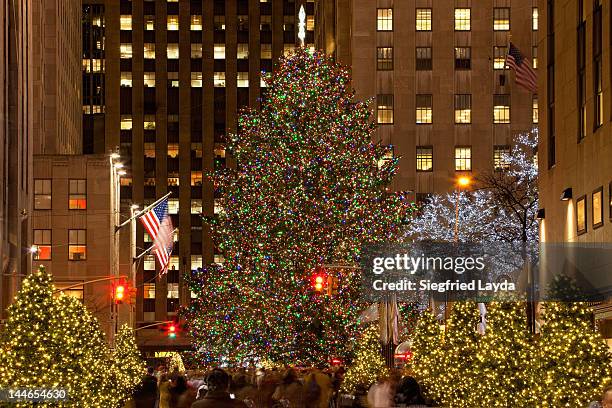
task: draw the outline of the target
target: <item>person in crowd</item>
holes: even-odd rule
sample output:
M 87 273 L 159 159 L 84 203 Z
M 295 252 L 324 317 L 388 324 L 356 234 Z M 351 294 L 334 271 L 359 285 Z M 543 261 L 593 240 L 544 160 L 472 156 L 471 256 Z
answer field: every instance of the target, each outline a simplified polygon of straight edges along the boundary
M 595 401 L 590 403 L 588 407 L 589 408 L 612 408 L 612 384 L 610 384 L 605 387 L 602 394 L 601 401 Z
M 294 408 L 304 408 L 304 388 L 298 378 L 297 372 L 294 369 L 290 368 L 285 371 L 282 381 L 276 388 L 272 396 L 274 401 L 289 403 L 289 407 Z
M 203 399 L 195 402 L 190 406 L 193 408 L 248 408 L 243 402 L 236 399 L 232 399 L 229 393 L 230 377 L 224 370 L 217 368 L 214 369 L 207 375 L 205 380 L 207 388 L 207 392 Z
M 305 377 L 304 394 L 304 399 L 307 408 L 328 408 L 330 398 L 332 393 L 332 385 L 331 378 L 327 375 L 323 373 L 318 369 L 314 369 Z
M 171 408 L 171 398 L 170 389 L 171 385 L 167 375 L 168 374 L 162 373 L 160 377 L 159 386 L 159 408 Z
M 235 399 L 243 401 L 248 405 L 250 402 L 253 406 L 257 397 L 257 388 L 248 382 L 246 374 L 242 373 L 238 373 L 231 382 L 230 389 L 230 394 L 233 394 Z
M 157 401 L 158 395 L 157 379 L 153 376 L 154 370 L 152 367 L 149 367 L 146 374 L 141 383 L 135 390 L 133 396 L 133 406 L 136 408 L 154 408 Z
M 424 398 L 421 392 L 418 382 L 412 377 L 408 376 L 401 379 L 396 388 L 394 400 L 396 405 L 400 407 L 426 407 Z
M 391 379 L 387 376 L 380 376 L 377 380 L 370 388 L 368 392 L 367 399 L 368 403 L 371 408 L 383 408 L 392 407 L 393 405 L 394 388 Z
M 196 391 L 189 386 L 185 377 L 177 373 L 172 381 L 172 386 L 170 387 L 171 403 L 171 408 L 189 408 L 195 400 L 196 395 Z
M 276 371 L 272 370 L 263 370 L 258 371 L 257 380 L 258 387 L 257 388 L 257 396 L 255 404 L 258 408 L 269 408 L 272 404 L 272 396 L 277 386 L 280 382 L 280 377 Z

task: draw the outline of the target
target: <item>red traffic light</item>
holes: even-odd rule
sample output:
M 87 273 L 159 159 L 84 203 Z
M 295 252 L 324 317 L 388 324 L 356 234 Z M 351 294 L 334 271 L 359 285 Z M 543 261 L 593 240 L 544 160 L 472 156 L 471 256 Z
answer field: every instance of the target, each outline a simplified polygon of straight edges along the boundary
M 112 297 L 115 303 L 119 304 L 123 303 L 126 299 L 128 295 L 128 286 L 124 278 L 122 278 L 113 284 L 112 291 Z
M 314 273 L 311 279 L 312 281 L 312 286 L 316 293 L 322 293 L 327 283 L 327 276 L 323 268 L 322 267 L 319 267 L 315 268 Z
M 178 323 L 172 322 L 171 322 L 166 325 L 165 329 L 166 335 L 167 333 L 168 338 L 172 339 L 176 338 L 177 334 L 179 330 Z

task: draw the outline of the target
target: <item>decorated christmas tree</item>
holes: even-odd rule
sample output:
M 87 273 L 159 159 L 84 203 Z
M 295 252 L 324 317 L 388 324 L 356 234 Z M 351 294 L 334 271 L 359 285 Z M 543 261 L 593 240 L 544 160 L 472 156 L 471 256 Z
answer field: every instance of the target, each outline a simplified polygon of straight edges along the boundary
M 173 372 L 177 371 L 180 373 L 184 373 L 185 371 L 185 367 L 181 356 L 178 352 L 174 352 L 171 357 L 169 365 L 169 372 Z
M 533 340 L 528 328 L 526 312 L 524 302 L 514 301 L 501 301 L 492 303 L 488 306 L 486 331 L 479 343 L 476 363 L 473 370 L 473 377 L 478 379 L 473 401 L 474 406 L 501 407 L 525 407 L 534 406 L 533 392 L 535 388 L 535 377 L 533 363 L 535 357 Z
M 425 394 L 434 401 L 440 401 L 442 397 L 441 392 L 443 383 L 441 380 L 444 374 L 442 342 L 444 333 L 439 323 L 431 312 L 428 310 L 422 313 L 419 318 L 412 341 L 412 351 L 413 355 L 410 366 L 415 377 L 421 385 Z
M 115 339 L 115 346 L 112 355 L 112 360 L 115 388 L 123 392 L 123 396 L 122 400 L 131 395 L 135 387 L 139 384 L 146 372 L 145 364 L 137 347 L 134 330 L 125 323 L 120 329 Z
M 388 147 L 371 141 L 375 127 L 367 103 L 354 100 L 348 69 L 321 53 L 312 53 L 300 48 L 295 54 L 281 60 L 276 72 L 266 79 L 267 91 L 260 110 L 247 110 L 240 115 L 238 133 L 229 141 L 228 149 L 237 162 L 236 169 L 226 169 L 214 175 L 221 210 L 217 217 L 206 218 L 212 225 L 216 246 L 224 255 L 225 263 L 222 267 L 210 266 L 191 274 L 190 287 L 197 297 L 184 313 L 197 349 L 208 359 L 237 361 L 265 356 L 280 362 L 311 364 L 327 361 L 332 357 L 346 357 L 347 346 L 356 335 L 356 318 L 363 305 L 358 302 L 359 278 L 357 271 L 351 268 L 323 268 L 325 288 L 319 292 L 313 289 L 312 278 L 314 271 L 324 265 L 355 265 L 362 243 L 386 241 L 398 236 L 410 209 L 403 195 L 386 191 L 398 166 Z
M 363 387 L 367 390 L 379 377 L 387 374 L 388 370 L 381 355 L 381 345 L 379 339 L 378 327 L 375 324 L 366 329 L 356 343 L 355 352 L 355 357 L 352 364 L 347 371 L 341 386 L 341 392 L 351 394 L 355 392 L 358 387 Z
M 537 396 L 543 406 L 566 407 L 582 407 L 600 396 L 602 390 L 612 379 L 611 365 L 612 361 L 609 349 L 600 334 L 593 326 L 592 311 L 583 302 L 547 302 L 542 305 L 544 309 L 538 357 L 539 365 L 537 374 L 539 381 Z

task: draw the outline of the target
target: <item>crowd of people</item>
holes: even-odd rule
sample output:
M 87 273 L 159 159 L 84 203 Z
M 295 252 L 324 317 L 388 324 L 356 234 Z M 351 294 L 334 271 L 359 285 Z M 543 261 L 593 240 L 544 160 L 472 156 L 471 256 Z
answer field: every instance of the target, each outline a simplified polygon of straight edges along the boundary
M 344 376 L 344 369 L 339 366 L 332 369 L 299 369 L 293 368 L 283 369 L 240 369 L 226 370 L 216 368 L 207 372 L 189 371 L 185 373 L 174 372 L 169 374 L 161 369 L 156 371 L 151 368 L 141 384 L 125 408 L 293 408 L 370 407 L 374 408 L 393 407 L 426 407 L 418 384 L 413 378 L 394 375 L 379 378 L 371 387 L 358 390 L 354 395 L 342 395 L 339 390 Z

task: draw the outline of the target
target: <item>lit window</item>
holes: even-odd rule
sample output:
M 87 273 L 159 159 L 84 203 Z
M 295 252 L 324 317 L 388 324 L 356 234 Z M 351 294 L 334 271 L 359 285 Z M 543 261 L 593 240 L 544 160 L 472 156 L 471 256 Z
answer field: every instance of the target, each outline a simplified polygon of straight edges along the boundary
M 73 230 L 69 230 L 69 260 L 85 260 L 86 258 L 87 247 L 86 244 L 86 230 L 78 229 Z
M 144 299 L 155 299 L 155 292 L 156 290 L 155 283 L 144 283 L 143 286 L 143 295 Z M 155 262 L 153 259 L 153 266 L 155 266 Z M 155 268 L 151 269 L 155 271 Z
M 283 18 L 283 30 L 286 31 L 293 32 L 295 29 L 294 24 L 295 26 L 295 19 L 294 15 L 284 15 Z
M 469 31 L 471 28 L 471 9 L 467 8 L 455 8 L 455 31 Z
M 145 31 L 154 31 L 155 29 L 155 16 L 153 15 L 145 15 L 144 18 L 144 27 Z
M 309 31 L 314 31 L 315 27 L 315 19 L 314 15 L 309 15 L 307 16 L 306 25 L 306 30 Z
M 167 18 L 167 30 L 170 31 L 178 31 L 179 29 L 179 19 L 178 15 L 168 15 Z
M 394 153 L 393 146 L 387 145 L 383 155 L 379 158 L 378 163 L 378 168 L 381 169 L 386 167 L 391 163 L 393 162 L 394 157 Z
M 494 96 L 493 113 L 494 123 L 510 123 L 510 95 L 506 94 L 498 94 Z
M 460 70 L 471 69 L 471 47 L 455 47 L 455 69 Z
M 223 15 L 216 15 L 215 14 L 213 23 L 214 25 L 214 30 L 219 31 L 225 30 L 225 16 Z
M 191 58 L 193 59 L 202 58 L 202 44 L 200 43 L 192 43 L 191 46 Z
M 51 198 L 52 184 L 50 179 L 36 179 L 34 182 L 34 209 L 51 209 L 52 202 Z
M 393 31 L 393 8 L 378 8 L 377 11 L 377 31 Z
M 155 43 L 144 43 L 143 52 L 143 57 L 146 59 L 154 59 L 155 57 Z
M 532 30 L 537 31 L 538 29 L 538 22 L 539 24 L 538 17 L 538 9 L 539 8 L 536 7 L 532 8 Z
M 146 72 L 143 74 L 144 82 L 144 86 L 147 87 L 155 87 L 155 72 Z
M 175 198 L 172 198 L 168 199 L 168 213 L 171 214 L 178 214 L 179 212 L 179 199 Z
M 248 15 L 244 14 L 246 15 L 237 15 L 237 29 L 240 31 L 248 31 Z
M 81 281 L 73 282 L 69 282 L 64 281 L 60 282 L 56 282 L 55 286 L 57 291 L 54 296 L 62 295 L 61 294 L 72 297 L 81 301 L 83 301 L 84 295 L 84 288 Z
M 191 87 L 202 87 L 202 73 L 200 72 L 191 72 Z
M 242 87 L 248 87 L 249 85 L 249 83 L 248 72 L 237 72 L 237 87 L 241 88 Z
M 416 47 L 416 70 L 432 70 L 432 47 Z
M 271 31 L 271 15 L 261 15 L 260 18 L 260 31 Z
M 155 256 L 153 255 L 145 255 L 143 258 L 143 266 L 144 270 L 153 271 L 155 270 Z M 145 239 L 148 235 L 147 232 L 146 234 L 145 232 Z M 154 296 L 154 291 L 153 293 L 153 298 Z
M 120 18 L 120 29 L 123 30 L 131 30 L 132 28 L 132 16 L 130 15 L 121 15 Z
M 601 187 L 592 193 L 592 209 L 593 215 L 592 220 L 593 224 L 593 228 L 597 228 L 603 225 L 603 187 Z
M 219 254 L 214 254 L 213 258 L 213 262 L 216 264 L 221 265 L 223 264 L 225 260 L 223 255 Z
M 121 119 L 120 128 L 122 130 L 131 130 L 132 128 L 132 119 L 131 115 L 121 115 Z
M 377 47 L 377 70 L 393 70 L 393 47 Z
M 249 51 L 248 44 L 244 43 L 240 43 L 238 44 L 237 45 L 237 58 L 240 59 L 247 59 L 249 54 Z
M 260 58 L 263 59 L 271 59 L 272 57 L 272 45 L 268 43 L 262 43 L 261 46 L 261 54 Z
M 132 178 L 130 177 L 121 177 L 120 182 L 120 186 L 132 187 Z
M 455 96 L 455 124 L 467 124 L 471 123 L 471 94 L 459 94 Z
M 144 182 L 144 186 L 153 187 L 155 187 L 156 183 L 156 181 L 155 177 L 145 177 Z
M 214 72 L 213 83 L 214 83 L 214 87 L 225 87 L 225 72 Z
M 132 87 L 132 73 L 130 72 L 121 72 L 120 85 L 122 87 Z
M 224 145 L 219 143 L 215 143 L 214 148 L 214 154 L 215 158 L 223 159 L 226 157 L 225 152 L 225 147 Z
M 283 49 L 283 54 L 286 58 L 287 57 L 294 52 L 295 48 L 295 45 L 291 44 L 284 44 Z
M 177 143 L 168 143 L 167 146 L 167 153 L 168 157 L 173 158 L 177 158 L 179 155 L 179 144 Z
M 151 142 L 148 142 L 144 143 L 144 157 L 147 158 L 153 158 L 153 160 L 156 156 L 156 148 L 155 143 Z
M 471 147 L 455 147 L 455 171 L 471 171 Z
M 494 8 L 493 13 L 494 11 L 494 31 L 506 31 L 510 30 L 510 8 Z
M 533 95 L 532 104 L 532 120 L 533 124 L 538 124 L 539 122 L 538 100 L 538 95 Z
M 191 186 L 202 186 L 202 171 L 191 171 Z
M 191 19 L 190 28 L 193 31 L 200 31 L 203 29 L 202 24 L 202 15 L 191 15 Z
M 203 260 L 202 255 L 191 255 L 191 270 L 197 270 L 202 268 L 203 266 Z
M 156 127 L 155 116 L 154 114 L 145 114 L 144 117 L 144 130 L 155 130 Z M 145 145 L 153 145 L 153 151 L 155 148 L 154 143 L 145 143 Z M 145 151 L 145 155 L 146 157 L 146 153 Z
M 225 59 L 225 45 L 223 44 L 214 44 L 214 59 Z
M 393 124 L 393 94 L 378 94 L 377 97 L 377 124 Z
M 48 229 L 34 229 L 33 232 L 33 243 L 36 250 L 34 254 L 34 260 L 51 260 L 51 238 L 52 230 Z
M 587 231 L 587 220 L 586 197 L 582 196 L 576 200 L 576 220 L 577 234 L 580 235 Z
M 179 257 L 177 256 L 171 256 L 169 263 L 169 270 L 172 271 L 176 270 L 177 272 L 179 269 Z M 175 234 L 179 232 L 176 229 Z M 178 283 L 178 279 L 174 281 Z M 178 239 L 175 239 L 175 243 L 177 240 Z M 167 279 L 170 280 L 170 279 L 171 278 Z
M 424 146 L 417 146 L 416 153 L 416 168 L 418 172 L 429 172 L 433 171 L 433 148 L 429 146 L 430 147 Z
M 179 57 L 179 44 L 177 43 L 168 43 L 167 46 L 167 58 L 170 59 L 178 59 Z
M 167 286 L 168 290 L 167 295 L 168 299 L 178 299 L 179 297 L 179 283 L 167 283 Z
M 213 205 L 214 208 L 213 209 L 214 214 L 223 214 L 224 212 L 223 206 L 222 205 L 219 199 L 215 199 Z
M 416 124 L 431 124 L 433 120 L 433 100 L 432 95 L 416 95 Z
M 506 170 L 510 168 L 509 158 L 510 152 L 510 147 L 506 145 L 498 145 L 494 146 L 493 155 L 493 159 L 494 171 L 500 172 Z
M 191 214 L 201 214 L 202 212 L 202 200 L 200 199 L 191 199 Z
M 504 69 L 504 65 L 506 61 L 506 52 L 507 48 L 505 47 L 501 47 L 495 46 L 494 49 L 494 59 L 493 63 L 495 71 L 496 70 L 502 70 Z
M 537 46 L 533 46 L 532 49 L 532 67 L 535 69 L 539 68 L 538 67 L 538 48 Z
M 86 180 L 82 179 L 74 180 L 69 180 L 69 209 L 77 209 L 81 210 L 87 208 L 87 203 Z
M 132 57 L 132 44 L 130 43 L 121 43 L 120 46 L 120 58 L 125 59 L 131 59 Z
M 416 31 L 432 31 L 432 8 L 417 8 L 416 11 Z

